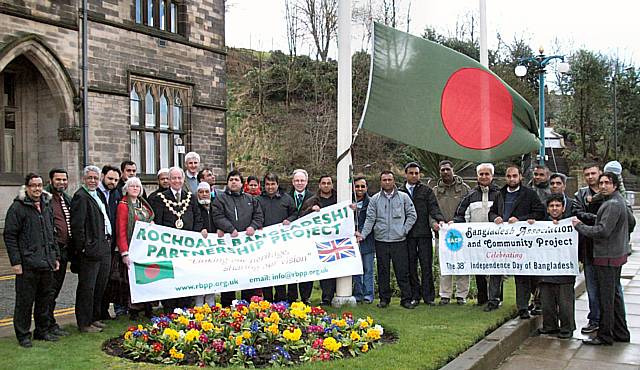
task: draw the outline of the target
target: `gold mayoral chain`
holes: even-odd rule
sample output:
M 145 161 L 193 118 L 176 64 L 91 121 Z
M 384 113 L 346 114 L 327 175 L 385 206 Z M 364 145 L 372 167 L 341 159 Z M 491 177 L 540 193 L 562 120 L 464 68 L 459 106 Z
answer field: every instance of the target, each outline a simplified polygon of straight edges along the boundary
M 168 199 L 161 193 L 158 194 L 161 198 L 166 206 L 177 218 L 175 225 L 177 229 L 181 229 L 184 227 L 184 223 L 181 218 L 187 209 L 189 204 L 192 193 L 187 191 L 187 196 L 179 202 L 176 202 Z M 174 207 L 182 208 L 179 212 L 174 209 Z

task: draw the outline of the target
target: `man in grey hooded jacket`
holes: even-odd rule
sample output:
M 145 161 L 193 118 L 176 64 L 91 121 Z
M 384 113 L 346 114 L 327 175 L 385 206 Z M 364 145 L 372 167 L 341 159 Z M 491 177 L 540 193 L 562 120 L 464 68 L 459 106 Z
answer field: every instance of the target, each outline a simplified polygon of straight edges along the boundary
M 410 197 L 405 193 L 399 192 L 395 184 L 394 174 L 390 171 L 383 171 L 380 176 L 381 191 L 373 196 L 370 201 L 364 226 L 361 233 L 357 232 L 356 235 L 360 241 L 364 240 L 372 231 L 375 239 L 379 291 L 380 301 L 377 307 L 386 308 L 391 300 L 390 275 L 391 263 L 392 261 L 397 282 L 401 292 L 401 306 L 408 309 L 412 309 L 416 307 L 411 302 L 411 287 L 409 283 L 409 276 L 406 237 L 416 221 L 417 217 L 416 211 Z

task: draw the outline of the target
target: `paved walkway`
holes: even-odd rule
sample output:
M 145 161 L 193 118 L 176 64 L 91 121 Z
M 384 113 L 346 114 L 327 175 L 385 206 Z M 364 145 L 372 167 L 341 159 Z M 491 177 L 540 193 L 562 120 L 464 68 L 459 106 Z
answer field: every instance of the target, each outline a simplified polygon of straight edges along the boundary
M 624 292 L 627 324 L 631 333 L 631 343 L 616 343 L 612 346 L 594 346 L 584 345 L 581 340 L 587 337 L 580 333 L 580 328 L 587 324 L 588 302 L 586 292 L 576 300 L 576 324 L 577 328 L 572 339 L 564 340 L 546 336 L 538 336 L 527 339 L 510 357 L 497 367 L 498 370 L 582 370 L 586 369 L 603 370 L 610 369 L 621 370 L 632 369 L 636 370 L 640 369 L 640 224 L 634 232 L 631 237 L 633 253 L 623 268 L 621 282 Z M 636 211 L 636 219 L 640 222 L 640 214 Z

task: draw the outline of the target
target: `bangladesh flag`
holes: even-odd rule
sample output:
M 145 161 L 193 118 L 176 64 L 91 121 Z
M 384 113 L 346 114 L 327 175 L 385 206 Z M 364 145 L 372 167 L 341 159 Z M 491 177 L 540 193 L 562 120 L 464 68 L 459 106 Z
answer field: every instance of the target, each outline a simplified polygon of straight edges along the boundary
M 174 279 L 174 274 L 173 265 L 171 261 L 157 261 L 159 262 L 147 263 L 138 263 L 134 262 L 135 276 L 136 284 L 145 284 L 154 282 L 159 280 L 166 279 Z
M 532 107 L 516 92 L 492 72 L 471 58 L 441 45 L 376 23 L 374 27 L 374 46 L 367 102 L 360 125 L 364 129 L 428 151 L 456 158 L 472 161 L 492 161 L 537 150 L 539 146 L 537 121 Z

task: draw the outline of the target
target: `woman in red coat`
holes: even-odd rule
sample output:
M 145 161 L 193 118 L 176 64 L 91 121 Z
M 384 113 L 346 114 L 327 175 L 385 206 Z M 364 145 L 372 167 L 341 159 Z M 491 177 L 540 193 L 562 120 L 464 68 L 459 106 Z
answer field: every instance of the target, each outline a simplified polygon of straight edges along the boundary
M 130 268 L 129 249 L 129 245 L 136 221 L 152 222 L 154 217 L 153 210 L 146 200 L 141 196 L 143 187 L 138 177 L 131 177 L 126 182 L 122 189 L 123 193 L 123 197 L 117 207 L 116 214 L 116 243 L 124 265 Z M 129 312 L 132 319 L 136 319 L 138 315 L 143 309 L 148 317 L 151 315 L 151 303 L 137 304 L 133 304 L 129 301 Z M 123 271 L 127 284 L 128 290 L 128 271 Z

